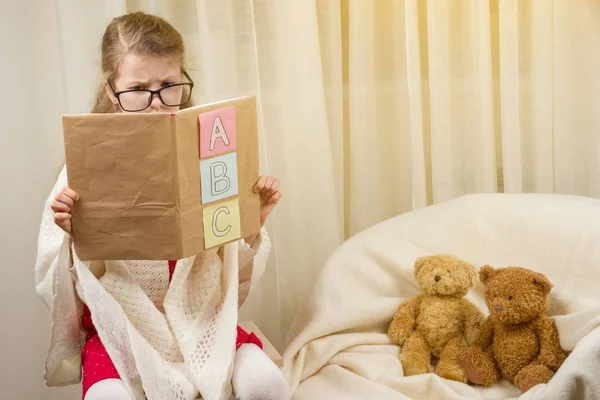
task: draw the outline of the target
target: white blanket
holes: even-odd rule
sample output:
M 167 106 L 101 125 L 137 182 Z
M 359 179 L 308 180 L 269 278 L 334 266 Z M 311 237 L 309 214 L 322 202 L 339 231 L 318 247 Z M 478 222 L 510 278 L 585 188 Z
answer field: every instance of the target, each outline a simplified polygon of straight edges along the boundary
M 464 196 L 454 200 L 402 215 L 379 224 L 351 238 L 336 251 L 324 267 L 311 294 L 295 319 L 284 355 L 284 371 L 297 400 L 342 399 L 509 399 L 600 399 L 600 384 L 597 379 L 600 363 L 600 320 L 600 200 L 563 195 L 530 195 L 486 194 Z M 385 331 L 402 300 L 420 293 L 412 274 L 415 257 L 434 253 L 451 253 L 478 266 L 490 264 L 496 267 L 518 265 L 545 273 L 554 285 L 548 314 L 555 317 L 563 348 L 573 352 L 549 384 L 536 386 L 524 394 L 505 380 L 487 389 L 442 379 L 433 374 L 404 377 L 399 359 L 400 347 L 390 343 Z M 481 283 L 467 296 L 487 314 Z

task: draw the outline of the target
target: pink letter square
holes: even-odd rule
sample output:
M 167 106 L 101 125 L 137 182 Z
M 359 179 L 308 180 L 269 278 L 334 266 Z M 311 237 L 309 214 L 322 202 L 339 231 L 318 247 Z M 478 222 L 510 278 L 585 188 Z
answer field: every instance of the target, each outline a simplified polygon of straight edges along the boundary
M 199 142 L 200 148 L 200 159 L 226 152 L 236 150 L 236 112 L 234 106 L 229 106 L 204 113 L 199 114 L 200 134 Z

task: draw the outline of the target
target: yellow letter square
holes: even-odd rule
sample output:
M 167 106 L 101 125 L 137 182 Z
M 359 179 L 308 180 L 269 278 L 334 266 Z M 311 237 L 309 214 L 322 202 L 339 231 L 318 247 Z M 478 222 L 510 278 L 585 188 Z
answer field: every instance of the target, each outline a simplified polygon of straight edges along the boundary
M 241 236 L 239 202 L 239 198 L 221 202 L 205 207 L 203 211 L 204 236 L 205 242 L 205 250 L 231 241 L 238 240 Z

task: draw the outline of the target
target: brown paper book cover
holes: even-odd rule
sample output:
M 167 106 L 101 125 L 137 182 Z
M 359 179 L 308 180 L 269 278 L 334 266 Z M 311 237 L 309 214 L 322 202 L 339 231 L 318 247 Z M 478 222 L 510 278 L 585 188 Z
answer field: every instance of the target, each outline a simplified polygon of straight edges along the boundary
M 68 185 L 81 196 L 72 211 L 73 234 L 75 250 L 82 260 L 161 260 L 180 259 L 199 254 L 206 250 L 258 233 L 260 229 L 260 197 L 252 190 L 258 177 L 258 137 L 256 103 L 255 97 L 244 97 L 211 104 L 196 106 L 173 113 L 132 113 L 63 115 L 63 126 Z

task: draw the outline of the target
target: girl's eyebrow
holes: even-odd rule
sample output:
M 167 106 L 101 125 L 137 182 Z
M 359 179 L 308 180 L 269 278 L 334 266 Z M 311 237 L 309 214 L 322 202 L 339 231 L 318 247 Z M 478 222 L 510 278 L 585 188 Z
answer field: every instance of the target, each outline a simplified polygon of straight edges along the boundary
M 126 87 L 137 86 L 146 86 L 154 82 L 158 83 L 166 81 L 176 81 L 179 79 L 183 79 L 181 78 L 183 77 L 178 74 L 170 74 L 162 78 L 150 81 L 146 80 L 139 79 L 125 80 L 124 84 L 125 84 Z
M 148 82 L 144 80 L 140 80 L 136 79 L 137 80 L 126 80 L 125 82 L 125 86 L 143 86 L 147 84 Z

